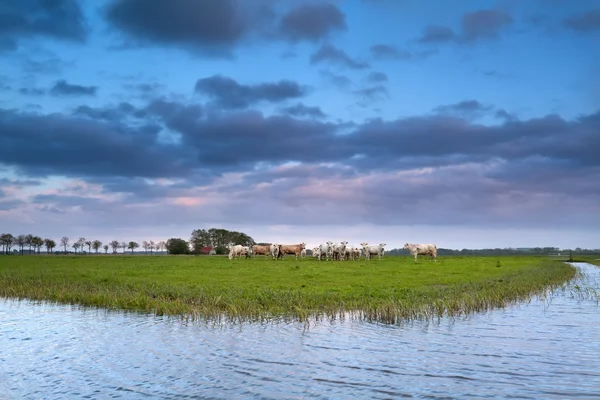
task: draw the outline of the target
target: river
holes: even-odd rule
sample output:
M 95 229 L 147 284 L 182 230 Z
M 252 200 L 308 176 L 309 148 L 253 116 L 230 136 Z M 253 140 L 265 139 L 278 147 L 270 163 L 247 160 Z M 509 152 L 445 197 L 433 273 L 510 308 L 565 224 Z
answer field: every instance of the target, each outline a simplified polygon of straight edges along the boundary
M 443 318 L 436 323 L 413 322 L 398 326 L 381 325 L 349 319 L 319 322 L 308 329 L 301 323 L 257 323 L 214 325 L 202 323 L 186 323 L 180 319 L 52 304 L 0 299 L 0 399 L 251 399 L 346 399 L 353 398 L 376 399 L 416 398 L 438 399 L 465 398 L 562 399 L 567 398 L 600 398 L 600 308 L 595 300 L 574 295 L 576 286 L 600 289 L 600 268 L 577 262 L 586 282 L 573 281 L 565 292 L 560 291 L 545 299 L 535 299 L 501 309 L 457 319 Z

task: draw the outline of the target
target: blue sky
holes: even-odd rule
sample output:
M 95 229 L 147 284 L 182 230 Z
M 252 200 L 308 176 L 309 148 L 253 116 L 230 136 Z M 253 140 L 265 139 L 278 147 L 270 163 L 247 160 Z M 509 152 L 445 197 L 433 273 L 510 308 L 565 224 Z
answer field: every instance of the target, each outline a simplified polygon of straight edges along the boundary
M 434 242 L 446 248 L 554 246 L 559 247 L 600 247 L 600 166 L 597 155 L 600 142 L 600 5 L 594 1 L 538 0 L 527 1 L 473 1 L 359 0 L 337 1 L 260 0 L 250 2 L 185 0 L 23 1 L 0 0 L 0 156 L 0 230 L 15 234 L 30 233 L 57 239 L 64 236 L 123 241 L 163 240 L 172 237 L 188 238 L 193 229 L 217 227 L 244 231 L 258 241 L 318 244 L 325 240 L 386 243 L 390 249 L 408 242 Z

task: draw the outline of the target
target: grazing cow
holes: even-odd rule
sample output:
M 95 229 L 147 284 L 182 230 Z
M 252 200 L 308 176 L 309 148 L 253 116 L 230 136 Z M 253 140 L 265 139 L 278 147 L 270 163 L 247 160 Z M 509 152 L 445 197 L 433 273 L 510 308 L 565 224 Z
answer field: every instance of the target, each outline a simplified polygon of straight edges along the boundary
M 229 253 L 228 257 L 229 259 L 233 259 L 241 254 L 243 246 L 239 245 L 234 245 L 233 243 L 229 243 L 227 247 L 229 249 Z
M 381 243 L 378 245 L 369 246 L 368 243 L 364 242 L 360 244 L 363 248 L 364 253 L 365 257 L 367 260 L 371 259 L 372 254 L 373 255 L 377 255 L 380 261 L 382 259 L 385 251 L 384 248 L 386 245 L 385 243 Z
M 306 244 L 303 241 L 302 243 L 293 245 L 279 245 L 279 254 L 283 260 L 284 258 L 285 260 L 285 255 L 288 254 L 293 254 L 295 255 L 295 259 L 297 260 L 301 253 L 303 249 L 305 249 Z
M 333 258 L 339 260 L 344 260 L 345 250 L 348 243 L 347 241 L 343 241 L 339 244 L 334 246 L 333 249 Z
M 277 259 L 279 255 L 279 244 L 271 244 L 270 247 L 270 252 L 272 259 Z
M 417 255 L 430 255 L 430 262 L 433 258 L 437 263 L 437 248 L 435 244 L 413 244 L 405 243 L 403 248 L 408 250 L 414 257 L 415 263 L 417 260 Z
M 257 255 L 264 255 L 266 259 L 270 253 L 271 245 L 253 245 L 252 248 L 252 255 L 254 259 Z
M 333 257 L 333 242 L 329 241 L 324 244 L 319 245 L 319 252 L 320 254 L 319 261 L 324 254 L 326 258 L 326 261 L 328 261 L 330 257 Z

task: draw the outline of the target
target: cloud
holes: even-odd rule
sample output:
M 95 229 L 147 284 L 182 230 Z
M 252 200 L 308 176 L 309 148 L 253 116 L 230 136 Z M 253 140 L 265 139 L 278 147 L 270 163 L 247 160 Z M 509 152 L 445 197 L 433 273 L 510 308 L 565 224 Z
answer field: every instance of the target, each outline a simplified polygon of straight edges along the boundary
M 353 59 L 342 50 L 330 44 L 323 44 L 316 52 L 311 55 L 310 60 L 311 64 L 315 64 L 323 62 L 327 62 L 353 69 L 365 69 L 370 68 L 368 63 Z
M 452 41 L 456 39 L 456 34 L 451 28 L 443 26 L 435 25 L 428 25 L 424 30 L 419 40 L 422 43 L 439 43 L 448 42 Z
M 0 46 L 6 50 L 17 49 L 20 41 L 27 38 L 45 37 L 74 42 L 82 42 L 86 39 L 87 33 L 86 22 L 79 4 L 77 0 L 55 0 L 51 1 L 41 0 L 3 1 L 0 17 Z
M 450 27 L 438 25 L 430 25 L 425 28 L 418 40 L 421 43 L 445 43 L 449 42 L 466 43 L 470 43 L 482 40 L 487 40 L 494 39 L 498 37 L 502 29 L 513 22 L 512 17 L 507 13 L 503 11 L 487 9 L 483 9 L 463 14 L 460 23 L 461 30 L 457 33 Z
M 301 4 L 283 16 L 280 23 L 280 33 L 285 37 L 294 42 L 303 40 L 316 41 L 327 37 L 332 31 L 339 30 L 347 30 L 344 14 L 334 4 L 323 2 Z
M 399 50 L 394 46 L 383 44 L 378 44 L 370 47 L 370 52 L 372 57 L 377 60 L 399 60 L 403 61 L 412 60 L 417 60 L 425 58 L 430 56 L 436 53 L 436 50 L 415 51 Z
M 593 9 L 584 13 L 577 15 L 565 18 L 563 22 L 566 27 L 575 31 L 583 33 L 587 33 L 595 31 L 600 31 L 600 9 Z
M 385 86 L 381 85 L 376 85 L 354 91 L 354 93 L 358 98 L 358 102 L 357 104 L 364 107 L 370 105 L 375 102 L 385 100 L 389 98 L 389 92 Z
M 234 0 L 207 1 L 189 0 L 174 0 L 167 2 L 160 0 L 113 0 L 105 10 L 106 19 L 128 38 L 135 40 L 138 45 L 156 44 L 161 45 L 175 45 L 210 56 L 221 57 L 229 57 L 233 49 L 243 41 L 260 32 L 261 28 L 274 17 L 268 1 L 258 0 L 251 2 L 242 2 Z
M 55 96 L 95 96 L 97 91 L 97 86 L 84 86 L 75 84 L 71 84 L 67 83 L 64 79 L 62 79 L 55 82 L 54 86 L 50 89 L 49 93 Z
M 314 106 L 315 107 L 307 106 L 301 103 L 296 104 L 296 105 L 284 108 L 282 111 L 292 116 L 299 117 L 325 118 L 326 114 L 318 107 Z
M 42 96 L 46 93 L 45 92 L 43 89 L 36 88 L 20 88 L 19 91 L 20 94 L 28 96 Z
M 307 87 L 301 87 L 298 83 L 287 80 L 283 80 L 273 83 L 265 83 L 254 85 L 243 85 L 230 78 L 219 75 L 215 75 L 210 77 L 199 79 L 195 85 L 195 93 L 203 94 L 214 100 L 215 104 L 220 107 L 232 109 L 239 108 L 245 108 L 257 102 L 264 101 L 275 103 L 304 96 L 307 91 Z
M 335 86 L 339 88 L 345 88 L 349 87 L 352 83 L 351 79 L 346 76 L 333 73 L 327 70 L 323 70 L 319 72 L 321 75 Z
M 372 71 L 367 78 L 369 82 L 373 83 L 388 82 L 388 77 L 386 73 L 380 72 Z
M 180 175 L 187 171 L 180 165 L 186 153 L 180 150 L 173 152 L 172 147 L 156 144 L 157 132 L 150 125 L 137 128 L 84 119 L 74 116 L 57 114 L 41 115 L 0 109 L 0 129 L 3 133 L 3 144 L 0 148 L 0 164 L 13 167 L 25 176 L 45 177 L 49 175 L 84 176 L 143 176 L 147 177 Z
M 441 114 L 452 114 L 461 116 L 467 118 L 473 118 L 481 116 L 484 113 L 493 110 L 491 106 L 484 105 L 476 100 L 465 100 L 454 104 L 446 105 L 441 105 L 435 108 L 434 107 L 434 112 Z

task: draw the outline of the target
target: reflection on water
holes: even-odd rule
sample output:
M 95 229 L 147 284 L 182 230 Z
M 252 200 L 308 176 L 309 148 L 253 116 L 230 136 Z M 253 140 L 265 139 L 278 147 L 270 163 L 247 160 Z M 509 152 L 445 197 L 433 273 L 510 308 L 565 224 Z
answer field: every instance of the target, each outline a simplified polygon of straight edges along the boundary
M 464 398 L 600 398 L 600 311 L 595 301 L 578 298 L 569 290 L 544 301 L 536 300 L 508 308 L 457 320 L 444 319 L 438 324 L 415 322 L 399 327 L 355 321 L 322 322 L 306 330 L 303 324 L 275 323 L 216 326 L 183 323 L 177 319 L 46 304 L 0 300 L 0 399 L 109 398 L 219 398 L 226 399 L 249 398 L 293 399 L 304 398 Z M 589 279 L 588 284 L 598 289 L 599 268 L 586 264 L 577 264 Z

